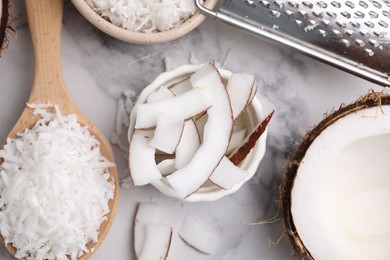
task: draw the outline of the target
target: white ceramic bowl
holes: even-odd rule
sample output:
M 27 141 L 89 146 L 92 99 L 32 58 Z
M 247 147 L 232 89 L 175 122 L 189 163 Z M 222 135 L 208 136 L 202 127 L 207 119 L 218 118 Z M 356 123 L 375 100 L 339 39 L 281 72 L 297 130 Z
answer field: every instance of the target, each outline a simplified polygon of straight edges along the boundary
M 213 201 L 219 199 L 236 191 L 255 174 L 259 164 L 263 157 L 266 149 L 266 145 L 267 129 L 257 142 L 255 146 L 239 166 L 243 169 L 249 172 L 248 177 L 229 190 L 222 189 L 213 184 L 208 182 L 196 192 L 183 200 L 192 202 L 199 201 Z M 128 135 L 129 141 L 133 131 L 138 106 L 146 102 L 146 98 L 156 89 L 162 86 L 166 86 L 168 87 L 188 77 L 204 65 L 183 65 L 174 70 L 160 74 L 155 80 L 142 91 L 130 115 L 130 123 Z M 264 118 L 261 104 L 255 96 L 252 102 L 247 108 L 247 112 L 242 115 L 246 117 L 244 121 L 245 121 L 250 132 Z M 162 179 L 152 183 L 152 185 L 166 195 L 175 198 L 180 198 L 176 191 L 170 186 L 164 177 Z M 230 77 L 232 73 L 226 70 L 220 69 L 219 70 L 222 76 L 226 80 Z
M 160 43 L 169 41 L 174 40 L 190 32 L 198 26 L 205 20 L 206 16 L 202 14 L 198 11 L 195 14 L 178 26 L 170 30 L 162 32 L 154 33 L 149 33 L 133 32 L 112 24 L 103 18 L 98 14 L 87 4 L 85 0 L 71 0 L 74 5 L 83 16 L 91 23 L 96 27 L 107 34 L 117 39 L 132 43 L 139 44 L 149 44 Z M 218 0 L 205 0 L 204 6 L 208 8 L 213 8 Z

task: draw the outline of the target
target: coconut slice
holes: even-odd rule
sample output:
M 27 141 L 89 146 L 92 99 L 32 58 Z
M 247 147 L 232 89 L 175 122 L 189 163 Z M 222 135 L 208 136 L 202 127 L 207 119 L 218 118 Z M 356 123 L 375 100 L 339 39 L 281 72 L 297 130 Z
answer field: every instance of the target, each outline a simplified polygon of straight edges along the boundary
M 175 163 L 175 159 L 166 159 L 157 164 L 157 167 L 160 172 L 162 176 L 166 176 L 176 171 Z
M 180 169 L 187 165 L 191 160 L 199 148 L 201 142 L 198 130 L 193 120 L 189 120 L 185 122 L 183 132 L 179 144 L 176 149 L 175 165 L 176 169 Z
M 168 114 L 160 113 L 157 120 L 157 123 L 153 138 L 150 141 L 149 145 L 159 150 L 172 155 L 175 151 L 178 145 L 182 135 L 184 126 L 184 118 L 177 116 L 170 115 Z
M 224 157 L 219 164 L 212 174 L 209 179 L 212 182 L 216 185 L 222 188 L 227 190 L 230 189 L 242 181 L 248 176 L 248 172 L 240 168 L 235 165 L 226 157 Z
M 193 88 L 192 86 L 189 78 L 186 79 L 180 82 L 175 84 L 171 87 L 170 86 L 169 90 L 176 95 L 180 95 L 191 90 Z
M 390 227 L 389 223 L 390 213 L 390 179 L 388 162 L 390 147 L 390 96 L 379 93 L 371 93 L 352 104 L 341 108 L 325 118 L 314 128 L 306 134 L 287 163 L 285 177 L 280 189 L 286 229 L 294 250 L 294 254 L 300 259 L 331 259 L 340 260 L 344 259 L 377 260 L 389 259 Z
M 246 136 L 247 131 L 248 130 L 244 128 L 242 129 L 241 129 L 232 133 L 232 135 L 227 152 L 227 154 L 229 154 L 233 151 L 237 149 L 242 143 Z
M 274 111 L 272 111 L 252 132 L 235 151 L 233 151 L 229 158 L 233 163 L 233 164 L 237 165 L 241 163 L 249 153 L 251 150 L 255 145 L 258 139 L 259 139 L 266 129 L 274 113 Z
M 147 203 L 140 203 L 138 206 L 134 222 L 134 247 L 137 258 L 139 258 L 144 247 L 145 242 L 147 235 L 146 226 L 152 224 L 156 224 L 160 221 L 161 210 L 159 206 L 155 204 Z
M 208 179 L 223 157 L 227 150 L 232 132 L 233 124 L 232 112 L 229 97 L 218 70 L 211 64 L 207 64 L 198 71 L 192 75 L 190 79 L 193 85 L 200 89 L 208 90 L 211 94 L 212 100 L 212 107 L 207 110 L 208 120 L 205 126 L 204 131 L 203 141 L 195 155 L 188 165 L 180 169 L 167 177 L 169 184 L 178 192 L 179 196 L 185 198 L 200 188 Z
M 146 237 L 144 242 L 142 251 L 137 260 L 165 260 L 168 255 L 170 247 L 172 235 L 172 228 L 168 226 L 160 224 L 148 224 L 145 228 Z
M 155 91 L 150 94 L 147 98 L 147 103 L 150 103 L 174 97 L 175 95 L 174 93 L 164 86 L 162 86 Z
M 211 107 L 213 101 L 210 97 L 210 91 L 207 89 L 203 89 L 197 88 L 187 92 L 181 95 L 169 98 L 155 102 L 142 104 L 137 107 L 137 114 L 136 118 L 135 129 L 149 129 L 155 127 L 157 122 L 157 119 L 160 113 L 168 114 L 186 119 L 188 119 L 202 113 Z
M 155 158 L 155 148 L 149 146 L 149 142 L 153 136 L 153 131 L 139 130 L 134 130 L 132 136 L 129 147 L 129 163 L 130 175 L 132 179 L 134 185 L 138 186 L 147 184 L 162 177 L 156 165 Z
M 179 237 L 187 244 L 202 253 L 211 255 L 215 253 L 218 249 L 218 245 L 219 237 L 216 231 L 211 228 L 203 223 L 197 218 L 192 215 L 187 215 L 185 218 L 179 231 Z
M 226 87 L 230 98 L 234 121 L 238 117 L 250 102 L 251 94 L 254 89 L 255 81 L 255 77 L 252 75 L 241 73 L 236 73 L 230 77 Z
M 208 117 L 207 113 L 204 114 L 200 116 L 201 117 L 196 118 L 195 122 L 201 141 L 202 142 L 203 142 L 204 128 L 206 123 L 208 119 Z

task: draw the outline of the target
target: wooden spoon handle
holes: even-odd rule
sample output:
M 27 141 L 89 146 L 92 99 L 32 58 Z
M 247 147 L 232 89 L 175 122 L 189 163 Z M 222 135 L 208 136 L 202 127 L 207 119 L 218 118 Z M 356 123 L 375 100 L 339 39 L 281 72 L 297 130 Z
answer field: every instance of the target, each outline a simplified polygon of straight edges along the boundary
M 31 32 L 35 58 L 35 70 L 33 88 L 29 100 L 30 103 L 45 103 L 62 104 L 61 99 L 67 99 L 69 96 L 64 86 L 61 69 L 61 54 L 60 50 L 61 40 L 61 33 L 64 4 L 63 0 L 26 0 L 25 2 L 29 26 Z

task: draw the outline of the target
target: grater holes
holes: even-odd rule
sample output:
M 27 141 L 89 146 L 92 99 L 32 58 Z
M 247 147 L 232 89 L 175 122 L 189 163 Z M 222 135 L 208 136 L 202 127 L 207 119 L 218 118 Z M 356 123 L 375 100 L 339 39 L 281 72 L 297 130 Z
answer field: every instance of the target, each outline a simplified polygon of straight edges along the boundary
M 294 23 L 297 25 L 299 26 L 297 27 L 302 27 L 304 25 L 303 21 L 297 19 L 293 21 L 295 22 Z
M 359 23 L 355 21 L 351 21 L 350 24 L 355 28 L 360 28 L 360 23 Z
M 379 47 L 380 43 L 377 41 L 373 39 L 371 39 L 367 42 L 370 42 L 368 43 L 374 47 Z
M 386 28 L 388 28 L 388 23 L 382 20 L 381 21 L 380 20 L 378 24 L 383 27 Z
M 375 7 L 379 9 L 382 8 L 382 4 L 376 1 L 373 1 L 372 3 Z
M 359 1 L 359 5 L 364 8 L 367 9 L 368 8 L 368 4 L 367 3 L 363 1 Z
M 378 18 L 379 16 L 379 14 L 378 13 L 374 11 L 370 11 L 369 14 L 371 18 Z
M 288 2 L 288 3 L 291 7 L 295 8 L 299 8 L 299 4 L 295 2 L 291 1 Z
M 341 15 L 348 19 L 349 19 L 353 16 L 349 13 L 350 12 L 345 11 L 341 12 Z
M 245 0 L 245 2 L 248 6 L 252 7 L 256 7 L 256 3 L 252 0 Z
M 274 1 L 275 6 L 279 8 L 280 9 L 284 9 L 284 3 L 280 1 Z
M 364 52 L 369 56 L 374 56 L 374 51 L 370 49 L 366 48 L 365 47 Z
M 293 12 L 289 10 L 285 10 L 285 14 L 290 17 L 291 16 L 293 15 Z
M 324 19 L 323 21 L 322 19 L 322 23 L 325 27 L 329 27 L 331 23 L 329 20 Z
M 270 2 L 269 1 L 262 0 L 259 2 L 263 7 L 267 8 L 270 8 Z
M 352 30 L 345 30 L 345 34 L 350 37 L 354 37 L 355 35 L 354 31 Z
M 310 9 L 313 9 L 314 5 L 310 2 L 306 1 L 303 1 L 302 4 L 306 7 Z
M 337 8 L 340 8 L 341 6 L 341 4 L 340 3 L 336 1 L 333 1 L 331 2 L 332 6 L 333 6 Z
M 302 10 L 298 11 L 298 13 L 301 17 L 306 18 L 309 16 L 307 12 Z
M 352 9 L 356 8 L 355 7 L 355 4 L 354 3 L 350 1 L 346 1 L 345 5 L 346 3 L 346 7 L 347 6 Z
M 351 42 L 349 40 L 343 39 L 341 41 L 346 47 L 350 47 L 351 46 Z
M 385 33 L 383 32 L 375 31 L 373 32 L 376 37 L 383 38 L 385 35 Z
M 365 17 L 365 14 L 364 13 L 360 11 L 357 11 L 354 13 L 356 17 L 361 19 Z
M 370 28 L 374 28 L 375 26 L 375 24 L 370 21 L 366 21 L 364 24 L 368 27 Z
M 275 10 L 272 10 L 269 12 L 271 16 L 275 18 L 279 18 L 281 15 L 281 13 Z
M 319 18 L 323 18 L 324 14 L 323 16 L 323 12 L 319 11 L 314 11 L 312 12 L 315 17 Z
M 334 19 L 337 18 L 337 14 L 333 12 L 326 12 L 327 16 L 328 16 Z
M 358 46 L 363 47 L 367 44 L 362 40 L 360 39 L 355 39 L 355 42 Z
M 390 12 L 388 11 L 382 11 L 382 14 L 387 17 L 390 18 Z
M 341 28 L 346 28 L 347 27 L 346 23 L 339 21 L 337 21 L 336 24 Z
M 336 29 L 335 29 L 331 31 L 335 34 L 333 35 L 340 36 L 341 36 L 342 33 L 340 33 L 342 32 Z
M 326 37 L 327 35 L 326 31 L 321 29 L 319 29 L 318 32 L 322 37 Z
M 368 38 L 369 37 L 369 33 L 364 30 L 360 30 L 359 33 L 361 36 Z
M 322 1 L 318 1 L 320 2 L 317 2 L 317 5 L 321 8 L 325 9 L 329 6 L 326 5 L 328 4 Z

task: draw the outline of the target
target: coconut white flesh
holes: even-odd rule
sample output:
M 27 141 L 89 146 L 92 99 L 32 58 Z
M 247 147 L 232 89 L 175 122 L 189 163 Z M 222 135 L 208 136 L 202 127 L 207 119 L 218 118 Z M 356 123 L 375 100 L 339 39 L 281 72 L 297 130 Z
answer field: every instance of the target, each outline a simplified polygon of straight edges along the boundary
M 158 205 L 149 203 L 140 203 L 138 206 L 134 222 L 134 247 L 137 258 L 139 258 L 144 247 L 145 242 L 147 235 L 146 226 L 159 223 L 160 218 L 161 214 L 161 209 Z
M 212 64 L 208 64 L 192 75 L 190 79 L 193 84 L 193 78 L 199 88 L 207 90 L 211 93 L 212 99 L 212 107 L 207 110 L 208 119 L 204 129 L 203 141 L 189 164 L 168 176 L 167 180 L 173 189 L 174 188 L 183 199 L 198 190 L 208 179 L 223 157 L 227 150 L 232 132 L 233 124 L 232 112 L 229 97 L 218 70 Z M 202 78 L 198 77 L 202 74 Z M 204 87 L 202 84 L 206 84 Z
M 153 136 L 153 131 L 141 130 L 134 130 L 130 143 L 129 148 L 129 164 L 130 174 L 134 185 L 138 186 L 147 184 L 162 177 L 157 167 L 155 159 L 155 149 L 148 144 Z
M 155 91 L 150 94 L 147 98 L 147 103 L 150 103 L 174 97 L 175 95 L 174 93 L 164 86 L 162 86 Z
M 204 114 L 195 120 L 195 122 L 201 141 L 202 142 L 203 142 L 204 128 L 206 123 L 208 119 L 208 116 L 206 112 L 205 114 Z
M 193 88 L 189 78 L 188 78 L 176 84 L 169 88 L 170 91 L 176 95 L 180 95 L 186 92 L 187 92 Z
M 212 174 L 209 179 L 212 182 L 216 185 L 222 188 L 227 190 L 233 187 L 242 181 L 247 177 L 249 173 L 233 164 L 227 157 L 223 157 L 223 158 Z
M 232 133 L 231 139 L 229 145 L 227 152 L 227 154 L 229 154 L 240 146 L 244 140 L 246 136 L 247 131 L 244 127 L 244 129 L 242 129 Z
M 166 159 L 157 164 L 157 167 L 160 172 L 162 176 L 166 176 L 176 171 L 175 164 L 175 159 Z
M 218 247 L 219 236 L 217 232 L 211 227 L 207 225 L 194 216 L 192 215 L 187 215 L 185 218 L 179 231 L 179 236 L 184 242 L 197 250 L 202 253 L 212 255 L 217 251 Z
M 179 143 L 176 149 L 175 158 L 175 165 L 176 169 L 180 169 L 187 165 L 191 160 L 199 148 L 201 142 L 199 134 L 196 126 L 193 120 L 189 120 L 185 122 L 183 132 Z
M 255 77 L 252 75 L 241 73 L 236 73 L 231 76 L 227 84 L 226 88 L 230 98 L 232 108 L 233 118 L 234 120 L 238 117 L 248 104 L 253 90 L 253 86 L 255 85 Z
M 249 98 L 247 105 L 249 105 L 252 101 L 256 95 L 257 94 L 257 90 L 258 88 L 256 82 L 255 85 L 254 83 L 252 87 L 251 96 Z
M 160 224 L 147 224 L 145 228 L 146 236 L 141 254 L 138 258 L 138 260 L 163 260 L 167 258 L 169 251 L 171 242 L 172 232 L 172 228 L 168 226 Z
M 182 135 L 184 126 L 184 119 L 183 117 L 160 113 L 158 117 L 155 131 L 153 136 L 150 140 L 149 145 L 154 148 L 169 154 L 173 154 L 175 151 L 178 145 Z
M 307 249 L 315 259 L 344 259 L 381 260 L 388 259 L 390 254 L 390 178 L 388 162 L 390 147 L 390 106 L 382 106 L 383 113 L 377 108 L 365 109 L 343 117 L 323 131 L 313 142 L 302 161 L 299 167 L 292 192 L 292 216 L 299 235 Z
M 161 113 L 169 114 L 175 116 L 181 117 L 187 119 L 191 118 L 205 111 L 212 106 L 212 100 L 210 96 L 210 91 L 207 89 L 203 89 L 197 88 L 187 92 L 181 95 L 157 101 L 152 103 L 148 103 L 142 104 L 137 107 L 137 114 L 136 118 L 135 129 L 146 129 L 151 128 L 156 126 L 158 116 Z

